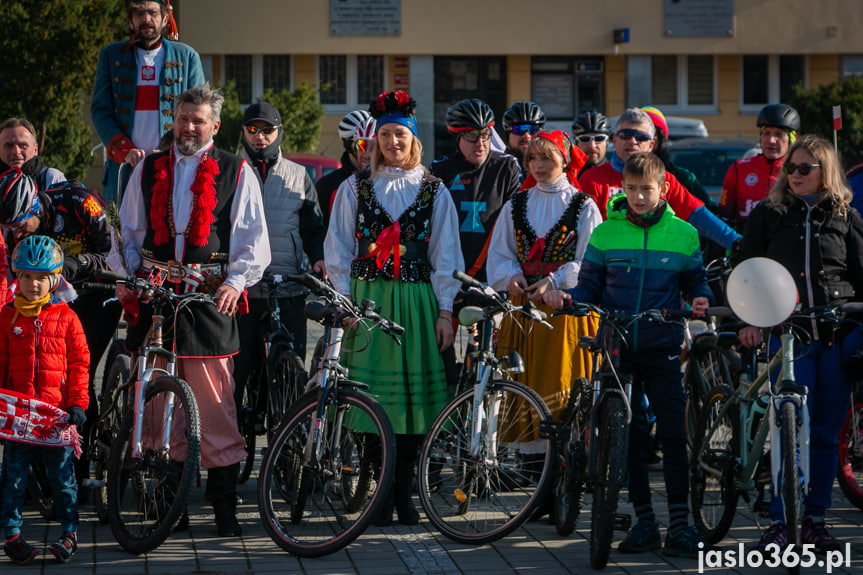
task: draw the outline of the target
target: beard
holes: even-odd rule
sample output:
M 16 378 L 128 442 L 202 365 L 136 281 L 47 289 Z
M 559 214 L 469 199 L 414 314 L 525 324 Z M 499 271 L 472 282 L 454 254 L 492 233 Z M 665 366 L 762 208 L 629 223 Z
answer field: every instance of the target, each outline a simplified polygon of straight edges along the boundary
M 209 141 L 209 137 L 205 140 L 197 135 L 189 139 L 185 138 L 177 139 L 176 142 L 177 148 L 183 155 L 190 155 L 194 154 L 202 149 L 205 143 Z

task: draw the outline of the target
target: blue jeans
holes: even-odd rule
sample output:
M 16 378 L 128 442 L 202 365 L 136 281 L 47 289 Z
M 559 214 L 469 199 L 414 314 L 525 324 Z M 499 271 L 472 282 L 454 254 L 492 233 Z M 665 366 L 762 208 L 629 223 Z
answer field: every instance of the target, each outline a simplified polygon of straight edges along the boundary
M 817 340 L 808 346 L 795 341 L 795 353 L 794 372 L 796 383 L 805 385 L 808 391 L 807 403 L 810 417 L 810 450 L 809 491 L 804 500 L 804 515 L 820 517 L 831 507 L 832 488 L 838 465 L 838 436 L 849 408 L 852 383 L 846 373 L 845 366 L 850 356 L 863 345 L 863 334 L 858 327 L 831 347 Z M 772 521 L 785 521 L 782 497 L 773 497 L 770 504 L 770 513 Z M 771 337 L 769 347 L 771 356 L 782 346 L 779 337 Z M 771 373 L 771 381 L 775 381 L 779 373 Z
M 76 533 L 78 522 L 77 493 L 78 488 L 74 470 L 74 455 L 72 447 L 36 446 L 7 440 L 4 445 L 2 481 L 2 507 L 0 507 L 0 522 L 7 538 L 18 534 L 23 523 L 21 511 L 25 498 L 30 464 L 33 457 L 41 456 L 51 485 L 57 519 L 64 533 L 68 532 Z

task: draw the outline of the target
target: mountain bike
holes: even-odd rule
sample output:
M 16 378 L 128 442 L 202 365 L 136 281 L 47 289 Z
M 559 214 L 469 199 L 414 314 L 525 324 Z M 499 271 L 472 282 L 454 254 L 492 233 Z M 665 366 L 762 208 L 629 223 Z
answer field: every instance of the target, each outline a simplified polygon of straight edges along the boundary
M 808 492 L 809 474 L 809 413 L 807 405 L 807 387 L 795 382 L 794 371 L 796 330 L 801 329 L 790 320 L 782 323 L 781 347 L 753 382 L 744 373 L 739 377 L 734 388 L 724 385 L 709 391 L 695 434 L 702 438 L 692 453 L 690 478 L 693 516 L 700 532 L 710 543 L 717 543 L 726 535 L 734 517 L 739 495 L 749 502 L 749 492 L 759 491 L 754 506 L 757 510 L 763 507 L 764 493 L 772 484 L 772 496 L 783 498 L 788 543 L 799 545 L 803 497 Z M 817 307 L 793 314 L 791 318 L 810 318 L 815 322 L 839 323 L 850 320 L 845 314 L 863 312 L 863 303 L 850 303 Z M 770 383 L 770 374 L 779 369 L 775 382 Z M 768 438 L 770 447 L 769 456 L 764 455 Z
M 481 341 L 473 357 L 466 361 L 472 384 L 450 401 L 433 422 L 422 445 L 419 461 L 418 488 L 421 503 L 428 518 L 441 533 L 458 542 L 474 544 L 487 543 L 508 535 L 528 519 L 547 493 L 551 477 L 551 463 L 555 457 L 549 429 L 552 421 L 549 410 L 537 393 L 520 383 L 508 378 L 509 374 L 524 371 L 521 359 L 515 351 L 502 358 L 496 358 L 493 338 L 494 326 L 506 315 L 523 317 L 535 321 L 544 321 L 544 314 L 531 305 L 513 306 L 504 293 L 499 293 L 457 270 L 453 275 L 482 307 L 468 306 L 459 311 L 459 321 L 464 325 L 479 324 Z
M 405 333 L 402 327 L 379 315 L 373 302 L 365 299 L 359 306 L 326 283 L 311 275 L 284 275 L 286 280 L 306 285 L 319 299 L 308 301 L 305 308 L 306 317 L 324 326 L 324 350 L 320 364 L 309 381 L 308 390 L 288 409 L 263 458 L 258 481 L 258 506 L 265 530 L 274 542 L 289 553 L 303 557 L 317 557 L 335 552 L 351 543 L 365 530 L 384 504 L 392 484 L 395 468 L 395 438 L 392 426 L 384 410 L 373 397 L 363 392 L 369 386 L 348 379 L 348 372 L 339 362 L 345 325 L 358 319 L 356 330 L 379 328 L 398 342 L 398 335 Z
M 200 421 L 196 400 L 187 383 L 176 376 L 176 341 L 171 351 L 163 347 L 163 324 L 167 313 L 182 314 L 192 302 L 214 303 L 211 296 L 204 293 L 175 294 L 172 288 L 163 286 L 164 270 L 153 267 L 148 278 L 134 278 L 109 272 L 100 272 L 102 281 L 115 281 L 137 291 L 139 300 L 153 305 L 152 321 L 140 352 L 135 354 L 133 376 L 124 382 L 120 374 L 110 385 L 117 384 L 112 395 L 102 394 L 102 410 L 94 432 L 97 446 L 107 442 L 113 433 L 108 452 L 100 454 L 107 463 L 106 487 L 108 515 L 113 535 L 123 548 L 134 553 L 150 552 L 164 542 L 185 511 L 189 493 L 200 463 Z M 157 367 L 156 359 L 165 360 L 166 368 Z
M 292 335 L 286 330 L 281 320 L 281 309 L 278 299 L 288 283 L 282 275 L 265 275 L 261 281 L 267 288 L 268 311 L 260 318 L 262 323 L 258 341 L 259 355 L 250 362 L 251 368 L 243 389 L 242 401 L 238 402 L 238 423 L 240 431 L 246 442 L 247 457 L 241 463 L 238 482 L 243 484 L 249 477 L 254 465 L 257 436 L 266 434 L 268 440 L 272 439 L 287 410 L 305 390 L 308 378 L 302 359 L 294 350 Z

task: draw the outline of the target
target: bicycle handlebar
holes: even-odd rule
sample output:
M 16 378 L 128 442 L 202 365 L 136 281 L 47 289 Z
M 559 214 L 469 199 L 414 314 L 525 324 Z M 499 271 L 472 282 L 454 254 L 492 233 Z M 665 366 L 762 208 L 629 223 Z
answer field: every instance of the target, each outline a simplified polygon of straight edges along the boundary
M 562 313 L 572 315 L 586 315 L 593 312 L 602 319 L 617 320 L 617 321 L 628 320 L 650 319 L 656 321 L 665 321 L 679 319 L 697 319 L 713 317 L 735 317 L 732 309 L 724 306 L 716 306 L 706 309 L 703 315 L 699 316 L 695 315 L 693 310 L 675 309 L 671 310 L 665 309 L 649 309 L 636 313 L 626 312 L 614 309 L 608 310 L 587 302 L 579 302 L 572 300 L 566 300 L 562 310 L 556 313 Z
M 203 292 L 195 292 L 179 294 L 175 293 L 173 289 L 152 283 L 146 279 L 142 278 L 137 278 L 123 274 L 117 273 L 110 270 L 102 270 L 95 273 L 95 277 L 103 283 L 95 285 L 104 285 L 105 282 L 114 282 L 114 284 L 124 284 L 135 290 L 140 290 L 151 295 L 155 294 L 162 298 L 174 301 L 192 300 L 196 300 L 216 305 L 211 295 Z
M 531 301 L 526 302 L 523 306 L 514 306 L 508 299 L 505 293 L 497 291 L 459 270 L 453 270 L 452 278 L 459 280 L 462 284 L 462 288 L 467 288 L 471 295 L 480 297 L 488 307 L 494 308 L 495 312 L 499 311 L 506 312 L 518 312 L 527 318 L 537 322 L 550 329 L 554 329 L 552 325 L 546 321 L 548 315 L 541 310 Z

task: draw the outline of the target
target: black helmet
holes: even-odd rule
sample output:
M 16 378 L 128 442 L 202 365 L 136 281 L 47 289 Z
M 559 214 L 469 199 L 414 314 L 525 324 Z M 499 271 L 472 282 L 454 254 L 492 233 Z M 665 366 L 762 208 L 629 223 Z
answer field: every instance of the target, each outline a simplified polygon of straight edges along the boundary
M 572 133 L 574 137 L 584 133 L 599 133 L 609 135 L 611 134 L 611 126 L 606 116 L 596 111 L 590 111 L 580 115 L 572 122 Z
M 528 101 L 514 102 L 503 114 L 502 120 L 504 131 L 508 133 L 512 131 L 513 126 L 523 124 L 528 124 L 542 127 L 546 121 L 546 116 L 539 106 L 533 102 Z
M 446 122 L 448 130 L 453 133 L 477 129 L 483 129 L 494 125 L 494 115 L 489 105 L 478 99 L 463 99 L 447 109 Z
M 28 214 L 37 193 L 36 185 L 30 177 L 22 173 L 21 169 L 16 167 L 5 171 L 0 177 L 0 223 L 9 224 L 18 221 Z
M 767 126 L 772 126 L 794 131 L 799 131 L 800 127 L 800 118 L 798 113 L 793 107 L 783 104 L 770 104 L 761 109 L 757 118 L 757 126 L 760 128 Z

